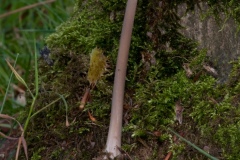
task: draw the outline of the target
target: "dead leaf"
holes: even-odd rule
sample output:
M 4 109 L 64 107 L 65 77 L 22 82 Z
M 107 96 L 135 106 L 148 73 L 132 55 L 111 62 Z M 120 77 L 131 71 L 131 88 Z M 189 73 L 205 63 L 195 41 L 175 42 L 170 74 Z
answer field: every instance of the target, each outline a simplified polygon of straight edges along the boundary
M 210 153 L 210 147 L 208 146 L 204 146 L 203 150 L 207 152 L 208 153 Z
M 158 137 L 160 137 L 161 133 L 160 131 L 154 131 L 153 134 Z
M 184 69 L 188 78 L 190 78 L 193 74 L 192 70 L 190 68 L 188 63 L 184 63 L 183 66 Z
M 95 148 L 94 147 L 96 143 L 97 142 L 90 142 L 91 146 L 91 148 Z
M 209 96 L 209 100 L 215 104 L 219 104 L 218 103 L 214 98 L 210 97 Z
M 181 101 L 179 99 L 175 104 L 175 111 L 176 115 L 175 119 L 180 123 L 178 124 L 182 124 L 182 114 L 184 109 L 181 105 Z
M 216 70 L 212 67 L 208 65 L 203 65 L 203 68 L 208 72 L 211 74 L 213 74 L 215 76 L 219 75 L 218 74 Z
M 202 74 L 202 70 L 200 71 L 194 76 L 193 80 L 194 82 L 198 81 L 200 77 Z
M 176 135 L 174 135 L 173 137 L 173 141 L 175 144 L 178 140 L 178 139 Z
M 14 74 L 15 76 L 19 81 L 20 82 L 25 86 L 27 87 L 27 85 L 23 78 L 21 77 L 11 64 L 6 60 L 7 63 L 10 68 Z
M 115 18 L 115 12 L 113 10 L 110 14 L 110 21 L 113 22 Z

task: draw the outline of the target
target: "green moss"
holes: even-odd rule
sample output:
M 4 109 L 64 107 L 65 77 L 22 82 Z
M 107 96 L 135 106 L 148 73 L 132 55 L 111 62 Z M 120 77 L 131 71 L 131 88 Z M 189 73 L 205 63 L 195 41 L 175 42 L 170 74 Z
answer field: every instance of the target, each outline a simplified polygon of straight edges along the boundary
M 238 79 L 236 82 L 236 77 L 240 78 L 239 77 L 237 70 L 239 70 L 239 65 L 235 64 L 229 83 L 225 85 L 215 85 L 214 81 L 212 81 L 212 84 L 209 84 L 210 80 L 205 79 L 205 84 L 199 86 L 199 90 L 195 90 L 197 91 L 192 93 L 195 95 L 191 104 L 193 109 L 190 114 L 197 123 L 199 128 L 204 136 L 209 138 L 219 145 L 223 152 L 226 159 L 237 159 L 239 151 L 239 149 L 235 146 L 239 146 L 240 140 L 237 135 L 239 135 L 239 120 L 238 116 L 239 114 L 239 110 L 237 106 L 240 105 L 239 92 L 235 92 L 236 86 L 240 85 Z M 206 88 L 203 90 L 200 88 Z M 233 84 L 233 79 L 235 79 Z
M 205 50 L 198 50 L 195 42 L 185 37 L 178 32 L 180 26 L 178 17 L 175 12 L 178 5 L 185 1 L 168 2 L 163 6 L 159 6 L 159 1 L 139 1 L 135 21 L 128 65 L 125 99 L 126 110 L 124 114 L 123 141 L 124 148 L 141 159 L 137 152 L 142 144 L 136 139 L 141 138 L 149 144 L 152 148 L 154 159 L 158 159 L 156 152 L 159 145 L 163 146 L 165 151 L 171 149 L 175 157 L 183 152 L 184 144 L 177 145 L 170 141 L 171 135 L 166 131 L 166 127 L 172 127 L 179 131 L 184 132 L 189 140 L 195 142 L 202 147 L 204 142 L 212 144 L 223 149 L 224 155 L 230 159 L 236 155 L 239 149 L 234 146 L 239 144 L 238 133 L 238 110 L 236 106 L 239 105 L 239 83 L 237 74 L 240 67 L 235 66 L 234 76 L 235 80 L 228 85 L 224 86 L 217 85 L 216 80 L 202 69 L 202 64 L 208 62 Z M 58 158 L 71 152 L 72 148 L 76 148 L 73 154 L 75 159 L 91 159 L 104 148 L 108 129 L 114 70 L 126 1 L 79 1 L 76 4 L 73 17 L 58 27 L 55 33 L 46 38 L 46 42 L 51 51 L 51 58 L 54 62 L 54 66 L 49 66 L 41 60 L 39 66 L 40 91 L 35 111 L 50 103 L 58 97 L 56 93 L 64 95 L 69 95 L 66 99 L 69 106 L 70 127 L 65 127 L 65 108 L 62 102 L 55 103 L 32 120 L 32 128 L 27 134 L 31 146 L 35 146 L 30 149 L 31 154 L 40 146 L 49 146 L 49 151 L 45 158 Z M 87 78 L 87 73 L 89 66 L 89 54 L 94 47 L 102 48 L 109 61 L 108 71 L 98 82 L 95 89 L 91 93 L 90 101 L 82 112 L 78 110 L 79 103 L 85 87 L 89 85 Z M 180 99 L 184 107 L 183 118 L 183 126 L 174 124 L 174 104 Z M 188 62 L 194 74 L 192 78 L 187 77 L 182 64 Z M 89 120 L 88 111 L 98 120 L 95 124 Z M 161 131 L 161 136 L 156 138 L 152 135 L 153 131 Z M 66 144 L 64 151 L 58 146 Z M 196 151 L 191 158 L 198 157 Z M 186 153 L 184 157 L 189 157 L 190 153 Z M 193 6 L 188 4 L 189 10 Z M 229 150 L 227 145 L 231 141 Z M 93 141 L 95 146 L 91 148 Z M 230 135 L 225 139 L 226 134 Z
M 102 50 L 97 48 L 96 48 L 94 49 L 93 49 L 90 55 L 90 64 L 88 72 L 88 74 L 87 78 L 90 83 L 90 84 L 94 84 L 95 85 L 97 81 L 97 80 L 101 79 L 100 78 L 103 74 L 106 69 L 107 64 L 106 62 L 107 58 L 104 55 Z
M 46 147 L 42 147 L 40 148 L 36 151 L 34 152 L 31 158 L 33 160 L 41 160 L 42 158 L 40 152 L 41 154 L 41 152 L 46 150 Z

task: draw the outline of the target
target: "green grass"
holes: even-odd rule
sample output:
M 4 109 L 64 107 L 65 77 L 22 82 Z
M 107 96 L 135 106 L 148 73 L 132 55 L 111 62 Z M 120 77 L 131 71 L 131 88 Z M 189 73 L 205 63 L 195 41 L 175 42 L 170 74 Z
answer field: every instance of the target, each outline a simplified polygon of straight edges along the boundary
M 28 102 L 26 107 L 28 111 L 24 115 L 24 117 L 18 116 L 17 119 L 20 119 L 24 126 L 25 135 L 30 121 L 36 115 L 54 103 L 62 99 L 66 109 L 66 122 L 67 120 L 67 111 L 68 107 L 64 95 L 59 95 L 60 98 L 45 106 L 40 110 L 36 111 L 34 107 L 38 96 L 39 89 L 38 68 L 39 50 L 45 45 L 44 42 L 45 37 L 51 33 L 55 32 L 55 28 L 68 19 L 73 8 L 74 1 L 72 0 L 66 2 L 62 0 L 57 0 L 55 2 L 38 6 L 10 15 L 6 17 L 0 18 L 0 31 L 1 29 L 0 38 L 0 113 L 3 114 L 13 115 L 15 117 L 16 113 L 26 112 L 24 108 L 17 104 L 14 98 L 14 91 L 11 84 L 17 85 L 22 84 L 28 89 L 26 91 L 28 95 L 27 98 Z M 0 12 L 0 16 L 11 11 L 30 5 L 35 4 L 42 1 L 29 0 L 31 1 L 22 0 L 18 1 L 11 0 L 9 1 L 5 1 L 1 3 Z M 34 81 L 28 81 L 32 75 Z M 30 90 L 31 85 L 35 86 Z M 10 127 L 12 126 L 5 125 L 5 127 Z M 10 65 L 6 64 L 8 60 Z
M 194 148 L 200 153 L 201 153 L 207 157 L 212 160 L 218 160 L 218 159 L 212 156 L 205 151 L 200 148 L 186 139 L 181 136 L 177 133 L 171 129 L 169 128 L 168 130 L 179 138 L 186 143 Z
M 39 49 L 44 46 L 44 41 L 45 37 L 51 33 L 55 32 L 55 28 L 63 22 L 67 20 L 71 13 L 74 5 L 74 0 L 67 1 L 59 0 L 52 3 L 46 4 L 16 13 L 0 19 L 0 31 L 1 29 L 0 38 L 0 102 L 1 106 L 5 95 L 6 101 L 5 107 L 3 108 L 2 113 L 6 113 L 11 115 L 19 111 L 19 108 L 14 101 L 13 96 L 13 91 L 10 84 L 10 86 L 7 94 L 5 94 L 7 92 L 7 87 L 9 82 L 18 85 L 16 78 L 10 79 L 11 71 L 6 62 L 5 59 L 8 59 L 12 66 L 16 57 L 18 52 L 19 54 L 16 66 L 16 70 L 24 80 L 28 83 L 35 83 L 28 81 L 30 72 L 32 70 L 37 66 L 34 67 L 34 53 L 36 52 L 38 57 Z M 42 1 L 30 0 L 23 0 L 17 1 L 11 0 L 9 1 L 5 1 L 1 3 L 0 11 L 0 15 L 29 5 L 37 3 Z M 35 48 L 37 44 L 37 48 Z

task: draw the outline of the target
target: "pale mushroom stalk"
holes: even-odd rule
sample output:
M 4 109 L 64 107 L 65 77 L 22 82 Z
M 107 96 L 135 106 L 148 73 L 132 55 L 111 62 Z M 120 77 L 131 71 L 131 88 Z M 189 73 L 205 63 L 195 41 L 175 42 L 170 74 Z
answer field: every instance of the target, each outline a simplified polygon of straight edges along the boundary
M 110 153 L 112 159 L 120 154 L 120 152 L 118 148 L 121 148 L 122 121 L 123 109 L 124 92 L 125 86 L 125 82 L 128 58 L 130 45 L 133 26 L 135 13 L 136 11 L 137 4 L 137 0 L 128 0 L 125 13 L 122 31 L 121 33 L 120 44 L 118 54 L 116 67 L 115 72 L 113 91 L 111 114 L 110 124 L 107 141 L 106 148 L 106 152 Z

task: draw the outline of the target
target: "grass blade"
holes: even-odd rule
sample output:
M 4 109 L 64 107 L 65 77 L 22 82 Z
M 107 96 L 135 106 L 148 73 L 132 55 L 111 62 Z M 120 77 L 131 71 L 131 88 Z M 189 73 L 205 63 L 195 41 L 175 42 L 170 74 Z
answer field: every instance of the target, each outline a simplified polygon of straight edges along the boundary
M 31 115 L 31 119 L 32 118 L 38 114 L 52 105 L 61 99 L 62 98 L 59 98 L 55 100 L 50 103 L 36 112 L 35 113 Z
M 15 76 L 18 80 L 19 81 L 27 88 L 30 93 L 32 97 L 34 97 L 32 93 L 28 87 L 26 83 L 23 78 L 19 75 L 12 65 L 6 60 L 7 63 L 10 68 L 14 74 Z
M 63 95 L 56 93 L 58 96 L 59 94 L 59 96 L 63 101 L 65 106 L 66 112 L 66 126 L 68 127 L 70 125 L 68 119 L 68 105 Z
M 10 68 L 18 80 L 19 81 L 23 84 L 25 85 L 23 86 L 27 86 L 26 82 L 23 80 L 23 79 L 12 66 L 6 59 L 6 61 L 7 63 Z
M 13 74 L 13 71 L 10 76 L 8 84 L 4 97 L 0 111 L 0 115 L 1 114 L 5 104 L 8 92 L 11 82 Z M 16 64 L 19 54 L 17 54 L 14 64 L 13 68 L 14 67 L 15 69 Z
M 189 145 L 196 149 L 197 150 L 204 155 L 212 160 L 218 160 L 218 159 L 212 156 L 200 148 L 198 147 L 194 144 L 184 138 L 177 133 L 173 131 L 173 130 L 169 128 L 168 130 L 174 134 Z
M 36 39 L 34 34 L 34 45 L 35 57 L 34 62 L 35 66 L 34 64 L 35 76 L 35 88 L 36 94 L 35 92 L 35 97 L 37 97 L 39 89 L 39 85 L 38 74 L 38 60 L 37 53 L 38 55 L 36 45 Z

